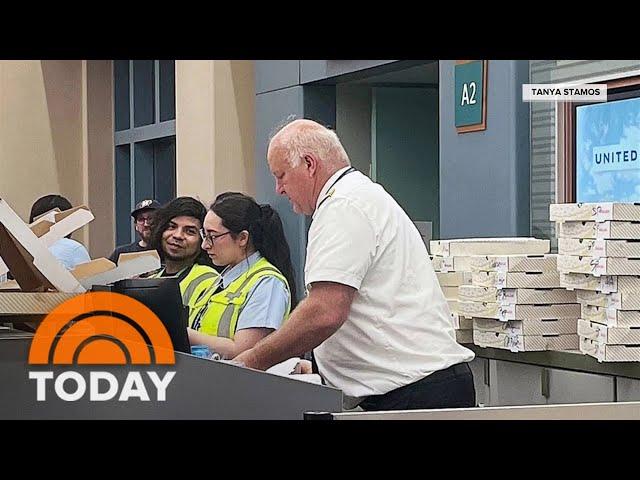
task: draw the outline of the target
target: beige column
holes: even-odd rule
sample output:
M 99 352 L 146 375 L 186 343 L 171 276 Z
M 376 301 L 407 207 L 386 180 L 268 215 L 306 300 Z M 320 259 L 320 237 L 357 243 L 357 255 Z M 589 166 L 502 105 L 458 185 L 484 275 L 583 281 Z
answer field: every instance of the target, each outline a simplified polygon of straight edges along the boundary
M 35 60 L 31 61 L 0 61 L 0 196 L 6 199 L 23 219 L 27 221 L 31 205 L 39 197 L 49 194 L 62 194 L 73 204 L 88 204 L 96 218 L 89 226 L 75 233 L 74 237 L 86 245 L 92 257 L 108 255 L 113 247 L 114 227 L 113 209 L 114 204 L 112 74 L 110 61 L 80 61 Z
M 93 258 L 110 255 L 114 247 L 115 233 L 115 199 L 114 195 L 115 181 L 114 154 L 113 84 L 112 61 L 106 60 L 83 61 L 83 163 L 84 181 L 83 202 L 91 208 L 95 218 L 89 225 L 85 244 Z
M 252 61 L 188 61 L 176 60 L 176 158 L 177 194 L 199 197 L 205 204 L 209 204 L 217 194 L 231 190 L 255 194 L 254 163 L 255 141 L 255 103 L 254 66 Z
M 26 222 L 33 201 L 43 195 L 57 193 L 66 197 L 74 204 L 83 201 L 82 141 L 81 124 L 82 61 L 0 61 L 0 195 L 8 201 Z

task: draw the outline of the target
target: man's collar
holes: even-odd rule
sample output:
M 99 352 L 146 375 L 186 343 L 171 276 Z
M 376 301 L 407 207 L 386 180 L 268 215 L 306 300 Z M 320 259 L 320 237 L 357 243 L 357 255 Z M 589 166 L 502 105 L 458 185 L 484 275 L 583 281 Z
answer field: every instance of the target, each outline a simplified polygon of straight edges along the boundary
M 350 166 L 346 166 L 336 171 L 324 184 L 316 201 L 316 209 L 317 209 L 326 196 L 330 194 L 329 190 L 333 184 L 344 172 L 350 168 Z

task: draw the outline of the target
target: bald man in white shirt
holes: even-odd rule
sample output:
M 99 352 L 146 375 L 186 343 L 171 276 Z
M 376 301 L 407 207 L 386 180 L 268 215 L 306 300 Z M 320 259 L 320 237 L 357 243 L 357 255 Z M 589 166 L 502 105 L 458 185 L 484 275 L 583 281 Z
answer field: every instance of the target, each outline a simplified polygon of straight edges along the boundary
M 270 142 L 267 155 L 270 170 L 275 177 L 277 193 L 287 196 L 296 212 L 313 216 L 308 238 L 305 277 L 308 294 L 281 328 L 235 359 L 249 368 L 265 369 L 288 358 L 313 350 L 317 370 L 327 385 L 341 389 L 345 396 L 345 407 L 351 408 L 358 405 L 365 410 L 394 410 L 465 407 L 475 407 L 475 390 L 468 362 L 474 358 L 474 353 L 456 342 L 448 306 L 419 233 L 407 214 L 383 188 L 350 166 L 349 158 L 334 132 L 311 120 L 295 120 L 279 130 Z

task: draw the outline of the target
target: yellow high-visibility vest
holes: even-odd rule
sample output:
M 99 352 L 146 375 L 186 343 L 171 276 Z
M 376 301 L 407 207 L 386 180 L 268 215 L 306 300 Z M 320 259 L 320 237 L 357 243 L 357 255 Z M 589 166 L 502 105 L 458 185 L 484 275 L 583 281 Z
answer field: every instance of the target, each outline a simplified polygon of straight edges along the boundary
M 209 266 L 197 264 L 193 264 L 188 273 L 179 283 L 183 304 L 188 305 L 193 304 L 208 288 L 217 283 L 219 278 L 219 274 L 216 270 Z M 160 278 L 164 272 L 164 268 L 158 272 L 148 278 Z M 180 272 L 174 276 L 178 276 L 183 272 Z
M 206 293 L 194 303 L 189 305 L 190 311 L 189 326 L 205 334 L 233 339 L 235 334 L 239 316 L 252 289 L 262 278 L 270 276 L 277 278 L 284 282 L 289 293 L 289 283 L 279 270 L 264 258 L 261 258 L 245 272 L 232 282 L 222 291 L 215 293 L 215 285 L 211 287 L 211 292 Z M 290 292 L 283 322 L 289 317 L 291 304 Z

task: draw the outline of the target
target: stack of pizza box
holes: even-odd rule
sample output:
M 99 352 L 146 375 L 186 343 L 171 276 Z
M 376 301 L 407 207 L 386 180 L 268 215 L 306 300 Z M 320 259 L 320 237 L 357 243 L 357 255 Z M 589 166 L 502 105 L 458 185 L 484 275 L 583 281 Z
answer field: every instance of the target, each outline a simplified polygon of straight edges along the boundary
M 430 241 L 430 249 L 433 254 L 431 257 L 432 262 L 439 283 L 443 293 L 447 301 L 456 337 L 457 343 L 473 343 L 473 338 L 472 323 L 469 319 L 461 318 L 458 313 L 458 288 L 463 285 L 467 285 L 471 283 L 471 271 L 469 266 L 465 262 L 465 256 L 453 256 L 449 254 L 449 245 L 456 240 L 442 241 Z M 454 247 L 454 254 L 457 249 Z
M 574 204 L 550 204 L 550 220 L 558 222 L 558 267 L 561 283 L 567 289 L 575 290 L 581 306 L 581 315 L 578 324 L 578 333 L 580 337 L 580 351 L 605 362 L 628 361 L 640 361 L 640 204 L 624 203 L 574 203 Z
M 454 257 L 453 262 L 471 272 L 471 283 L 458 286 L 457 313 L 461 322 L 471 322 L 473 343 L 483 347 L 494 347 L 513 351 L 552 350 L 578 350 L 577 321 L 580 312 L 575 293 L 560 288 L 555 255 L 549 254 L 550 244 L 548 240 L 516 237 L 489 239 L 483 238 L 440 241 L 440 245 L 432 245 L 432 253 L 443 253 L 443 259 Z
M 465 334 L 475 343 L 481 346 L 489 346 L 517 351 L 547 348 L 577 348 L 577 342 L 569 343 L 565 337 L 557 338 L 557 329 L 541 328 L 540 320 L 550 314 L 566 314 L 562 308 L 557 313 L 554 309 L 533 308 L 535 303 L 547 305 L 554 303 L 575 303 L 575 296 L 553 292 L 559 285 L 554 256 L 548 254 L 550 246 L 549 241 L 523 237 L 509 238 L 482 238 L 443 240 L 431 242 L 434 266 L 444 272 L 454 272 L 458 274 L 456 302 L 456 313 L 458 325 L 465 327 Z M 439 273 L 442 287 L 450 279 Z M 524 330 L 522 321 L 525 317 L 531 320 Z M 574 337 L 577 314 L 573 316 L 573 331 Z M 549 333 L 548 338 L 533 338 L 533 333 L 540 337 Z M 562 333 L 570 330 L 565 326 Z M 545 327 L 553 322 L 544 322 Z
M 65 301 L 89 290 L 95 285 L 104 285 L 128 278 L 134 277 L 160 267 L 160 260 L 156 251 L 152 251 L 121 255 L 117 266 L 106 258 L 99 258 L 77 266 L 74 270 L 69 271 L 51 253 L 48 248 L 57 241 L 90 222 L 95 217 L 87 207 L 81 206 L 62 212 L 55 210 L 44 214 L 29 225 L 20 218 L 4 199 L 0 199 L 0 275 L 6 277 L 9 271 L 15 280 L 6 280 L 0 284 L 0 323 L 11 323 L 40 318 Z

